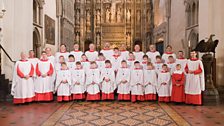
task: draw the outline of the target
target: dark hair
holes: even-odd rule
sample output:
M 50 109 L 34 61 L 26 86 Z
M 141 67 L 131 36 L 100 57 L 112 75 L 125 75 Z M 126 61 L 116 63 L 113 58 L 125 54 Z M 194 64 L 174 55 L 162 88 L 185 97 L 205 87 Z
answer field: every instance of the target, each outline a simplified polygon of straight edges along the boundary
M 67 47 L 66 46 L 65 44 L 61 44 L 60 47 L 63 46 Z
M 153 66 L 153 63 L 149 62 L 148 61 L 147 66 Z
M 106 65 L 106 63 L 110 63 L 111 64 L 110 60 L 106 60 L 105 63 Z
M 181 65 L 180 64 L 176 64 L 176 66 L 180 66 L 181 68 Z
M 84 54 L 80 55 L 83 56 L 87 56 Z
M 171 54 L 168 58 L 174 58 Z
M 161 56 L 157 55 L 156 58 L 157 59 L 162 59 Z
M 140 64 L 140 62 L 139 61 L 135 61 L 134 64 Z
M 104 54 L 103 53 L 99 53 L 98 56 L 104 56 Z
M 41 54 L 45 53 L 46 55 L 46 51 L 42 51 Z
M 74 55 L 71 54 L 67 57 L 72 58 L 70 57 L 75 58 Z
M 148 55 L 144 55 L 143 58 L 149 58 Z
M 66 62 L 62 62 L 61 65 L 62 67 L 62 65 L 66 65 L 67 66 Z
M 90 64 L 98 64 L 94 61 L 91 61 Z
M 127 61 L 126 60 L 122 60 L 121 63 L 127 63 Z
M 167 45 L 166 48 L 171 48 L 172 50 L 172 46 L 171 45 Z
M 115 47 L 114 50 L 119 50 L 119 48 L 117 47 Z
M 133 54 L 133 52 L 129 52 L 129 54 Z
M 181 50 L 179 51 L 177 52 L 180 52 L 185 53 Z
M 75 65 L 81 65 L 81 62 L 79 61 L 75 63 L 77 64 Z
M 163 64 L 162 67 L 168 67 L 167 64 Z

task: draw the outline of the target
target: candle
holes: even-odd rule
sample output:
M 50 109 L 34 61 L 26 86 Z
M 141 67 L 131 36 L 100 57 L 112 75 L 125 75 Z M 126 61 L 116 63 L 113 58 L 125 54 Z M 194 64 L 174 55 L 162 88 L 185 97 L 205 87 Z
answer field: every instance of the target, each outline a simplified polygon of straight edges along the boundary
M 191 47 L 191 43 L 189 39 L 188 43 L 188 47 Z

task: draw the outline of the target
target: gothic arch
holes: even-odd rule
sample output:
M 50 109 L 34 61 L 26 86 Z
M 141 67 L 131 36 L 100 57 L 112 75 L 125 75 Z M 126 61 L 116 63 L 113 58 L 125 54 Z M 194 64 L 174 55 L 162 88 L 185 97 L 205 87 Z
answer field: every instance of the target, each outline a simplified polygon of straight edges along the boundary
M 191 44 L 191 48 L 194 49 L 198 43 L 199 39 L 199 35 L 197 31 L 194 29 L 193 28 L 190 32 L 188 39 L 189 42 L 190 40 Z
M 34 28 L 33 35 L 33 49 L 37 57 L 39 57 L 41 52 L 41 41 L 40 34 L 37 28 Z

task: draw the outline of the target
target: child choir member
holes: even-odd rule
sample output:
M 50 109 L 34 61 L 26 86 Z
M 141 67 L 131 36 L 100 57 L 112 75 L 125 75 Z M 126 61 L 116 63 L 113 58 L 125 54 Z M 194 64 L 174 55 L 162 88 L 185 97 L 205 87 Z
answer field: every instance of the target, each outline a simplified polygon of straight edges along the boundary
M 78 43 L 74 43 L 73 48 L 74 50 L 70 52 L 70 55 L 73 55 L 76 61 L 81 61 L 81 57 L 83 53 L 83 52 L 79 50 L 79 44 Z
M 96 61 L 98 56 L 98 52 L 96 51 L 95 50 L 95 46 L 92 42 L 89 46 L 89 51 L 86 51 L 85 54 L 87 57 L 89 61 Z
M 111 58 L 110 60 L 115 71 L 117 72 L 118 68 L 120 68 L 121 64 L 122 58 L 120 55 L 120 52 L 118 48 L 116 46 L 114 49 L 114 53 Z
M 134 52 L 133 53 L 136 59 L 136 61 L 142 62 L 142 57 L 145 55 L 144 52 L 141 51 L 141 49 L 140 45 L 136 44 L 134 48 Z
M 69 55 L 68 58 L 68 62 L 67 63 L 68 69 L 73 70 L 71 69 L 75 69 L 76 64 L 76 60 L 74 56 L 75 55 Z
M 136 61 L 135 58 L 134 54 L 131 52 L 130 51 L 129 56 L 127 62 L 128 66 L 130 69 L 134 69 L 134 62 Z
M 81 62 L 77 61 L 79 62 L 76 62 L 76 68 L 71 70 L 72 81 L 71 84 L 72 82 L 71 92 L 73 100 L 84 100 L 85 98 L 85 72 L 83 68 L 82 67 Z
M 168 69 L 168 66 L 165 64 L 163 64 L 162 69 L 158 74 L 158 83 L 157 88 L 158 98 L 159 96 L 158 101 L 161 102 L 170 102 L 170 83 L 171 75 Z
M 160 56 L 160 53 L 157 51 L 156 50 L 155 45 L 149 45 L 149 50 L 146 54 L 149 58 L 150 60 L 151 58 L 151 62 L 154 64 L 156 61 L 156 56 Z
M 131 72 L 129 67 L 128 69 L 127 61 L 123 60 L 121 63 L 121 67 L 118 70 L 116 78 L 117 85 L 118 89 L 117 90 L 118 96 L 118 100 L 130 100 L 130 80 Z
M 104 57 L 103 53 L 99 53 L 98 58 L 96 62 L 98 66 L 98 68 L 100 71 L 105 68 L 105 55 Z
M 45 51 L 42 51 L 41 58 L 37 63 L 36 66 L 36 71 L 37 79 L 35 81 L 35 95 L 36 93 L 35 100 L 38 101 L 52 101 L 53 99 L 53 90 L 52 85 L 54 85 L 52 81 L 52 77 L 54 70 L 54 68 L 52 62 L 49 60 Z
M 205 83 L 204 72 L 204 68 L 202 62 L 202 61 L 197 58 L 197 53 L 195 51 L 191 51 L 190 55 L 191 57 L 187 62 L 185 69 L 186 75 L 186 80 L 185 89 L 186 99 L 185 103 L 188 104 L 201 105 L 202 103 L 202 91 L 206 90 L 205 89 Z
M 35 52 L 32 50 L 29 51 L 29 55 L 28 59 L 32 64 L 34 67 L 34 71 L 36 69 L 36 65 L 38 61 L 38 58 L 35 57 Z M 36 76 L 36 73 L 34 73 L 34 76 Z M 35 78 L 34 77 L 34 79 L 35 79 Z
M 171 74 L 171 76 L 174 71 L 176 67 L 175 58 L 174 60 L 173 56 L 169 56 L 168 59 L 167 65 Z
M 176 64 L 180 64 L 181 66 L 181 70 L 184 71 L 184 69 L 188 60 L 185 58 L 184 57 L 184 52 L 182 51 L 178 51 L 177 59 L 176 60 Z
M 34 67 L 31 62 L 27 60 L 27 58 L 26 54 L 22 52 L 21 55 L 21 60 L 17 61 L 15 65 L 13 76 L 11 91 L 11 93 L 13 97 L 13 103 L 16 104 L 28 103 L 34 101 L 35 99 L 34 87 L 34 83 L 32 78 L 34 74 Z
M 87 96 L 86 100 L 91 101 L 101 100 L 100 99 L 100 72 L 95 61 L 94 61 L 90 63 L 90 67 L 86 72 L 86 86 Z
M 64 56 L 60 56 L 59 58 L 59 62 L 56 62 L 55 64 L 55 68 L 56 74 L 60 69 L 61 71 L 61 63 L 65 62 L 65 60 Z
M 60 52 L 57 52 L 55 55 L 55 62 L 58 63 L 59 62 L 59 58 L 62 56 L 63 56 L 66 63 L 68 60 L 69 52 L 67 52 L 66 47 L 66 45 L 65 44 L 61 44 L 60 48 Z
M 113 49 L 110 49 L 110 44 L 111 43 L 107 42 L 104 44 L 104 48 L 99 52 L 101 53 L 105 56 L 106 60 L 111 60 L 109 59 L 113 56 L 114 52 Z
M 121 44 L 120 49 L 119 47 L 122 59 L 123 60 L 127 60 L 129 56 L 129 51 L 126 50 L 127 48 L 126 44 Z
M 171 101 L 176 102 L 185 102 L 184 83 L 185 85 L 185 75 L 183 71 L 181 69 L 181 65 L 179 64 L 176 65 L 176 70 L 173 72 L 172 77 L 172 88 Z
M 89 69 L 90 65 L 90 64 L 89 60 L 88 60 L 86 55 L 84 53 L 81 57 L 81 63 L 83 67 L 83 68 L 85 71 Z
M 173 54 L 172 47 L 173 46 L 169 45 L 166 47 L 166 51 L 162 56 L 163 61 L 164 59 L 164 63 L 167 63 L 168 62 L 168 58 L 169 56 L 173 56 L 173 57 L 176 61 L 176 55 L 174 52 Z
M 131 101 L 133 102 L 140 101 L 144 101 L 144 85 L 143 78 L 144 74 L 143 76 L 143 71 L 142 69 L 139 61 L 135 61 L 134 64 L 135 68 L 132 70 L 131 75 L 131 79 L 130 83 L 131 87 Z
M 72 85 L 71 78 L 71 73 L 67 66 L 68 65 L 64 62 L 62 63 L 61 64 L 61 68 L 57 73 L 56 81 L 55 90 L 57 93 L 57 100 L 58 102 L 67 101 L 71 100 L 71 96 L 70 87 Z
M 162 60 L 161 56 L 156 56 L 156 62 L 154 64 L 155 70 L 158 72 L 162 70 L 163 63 Z
M 145 100 L 156 100 L 156 94 L 157 78 L 157 74 L 152 63 L 150 62 L 147 63 L 147 67 L 144 71 L 144 83 L 145 89 L 144 87 L 145 92 L 144 90 L 145 94 Z
M 102 96 L 102 100 L 114 100 L 114 91 L 116 88 L 115 77 L 115 73 L 111 63 L 109 60 L 106 60 L 105 63 L 105 68 L 101 70 L 101 76 L 100 74 L 101 78 L 100 76 L 101 84 Z
M 143 62 L 142 60 L 141 65 L 144 71 L 147 67 L 147 63 L 150 62 L 150 61 L 147 55 L 144 55 L 143 58 Z

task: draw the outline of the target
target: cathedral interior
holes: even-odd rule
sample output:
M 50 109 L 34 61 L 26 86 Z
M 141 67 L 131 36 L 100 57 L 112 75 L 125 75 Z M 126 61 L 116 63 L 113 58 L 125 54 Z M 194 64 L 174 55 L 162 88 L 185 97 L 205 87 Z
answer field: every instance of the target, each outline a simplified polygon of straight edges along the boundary
M 224 125 L 224 86 L 223 82 L 224 66 L 224 57 L 223 53 L 224 47 L 224 7 L 224 0 L 20 0 L 0 0 L 0 87 L 0 126 L 7 126 L 15 125 L 22 126 L 79 126 L 161 126 L 218 126 Z M 20 57 L 20 52 L 27 52 L 30 50 L 34 50 L 36 56 L 40 57 L 43 50 L 48 47 L 51 48 L 53 53 L 59 52 L 60 45 L 64 43 L 67 47 L 67 51 L 73 51 L 73 44 L 78 43 L 81 51 L 85 51 L 89 50 L 89 44 L 93 42 L 96 46 L 97 52 L 104 48 L 105 43 L 110 43 L 110 49 L 126 44 L 128 51 L 134 51 L 134 45 L 139 44 L 143 53 L 149 51 L 149 45 L 154 44 L 158 53 L 163 54 L 167 45 L 171 45 L 174 52 L 183 51 L 186 58 L 190 58 L 190 51 L 197 48 L 199 50 L 205 47 L 199 43 L 214 43 L 219 41 L 213 51 L 198 53 L 200 59 L 204 60 L 203 55 L 212 55 L 212 57 L 205 57 L 207 66 L 205 67 L 206 77 L 206 90 L 202 92 L 203 105 L 189 105 L 180 103 L 163 103 L 156 101 L 148 101 L 135 103 L 120 101 L 99 101 L 95 102 L 83 101 L 75 101 L 58 103 L 57 101 L 47 102 L 37 102 L 21 105 L 14 105 L 12 101 L 13 97 L 10 94 L 13 77 L 13 72 L 15 63 Z M 56 94 L 53 98 L 56 99 Z

